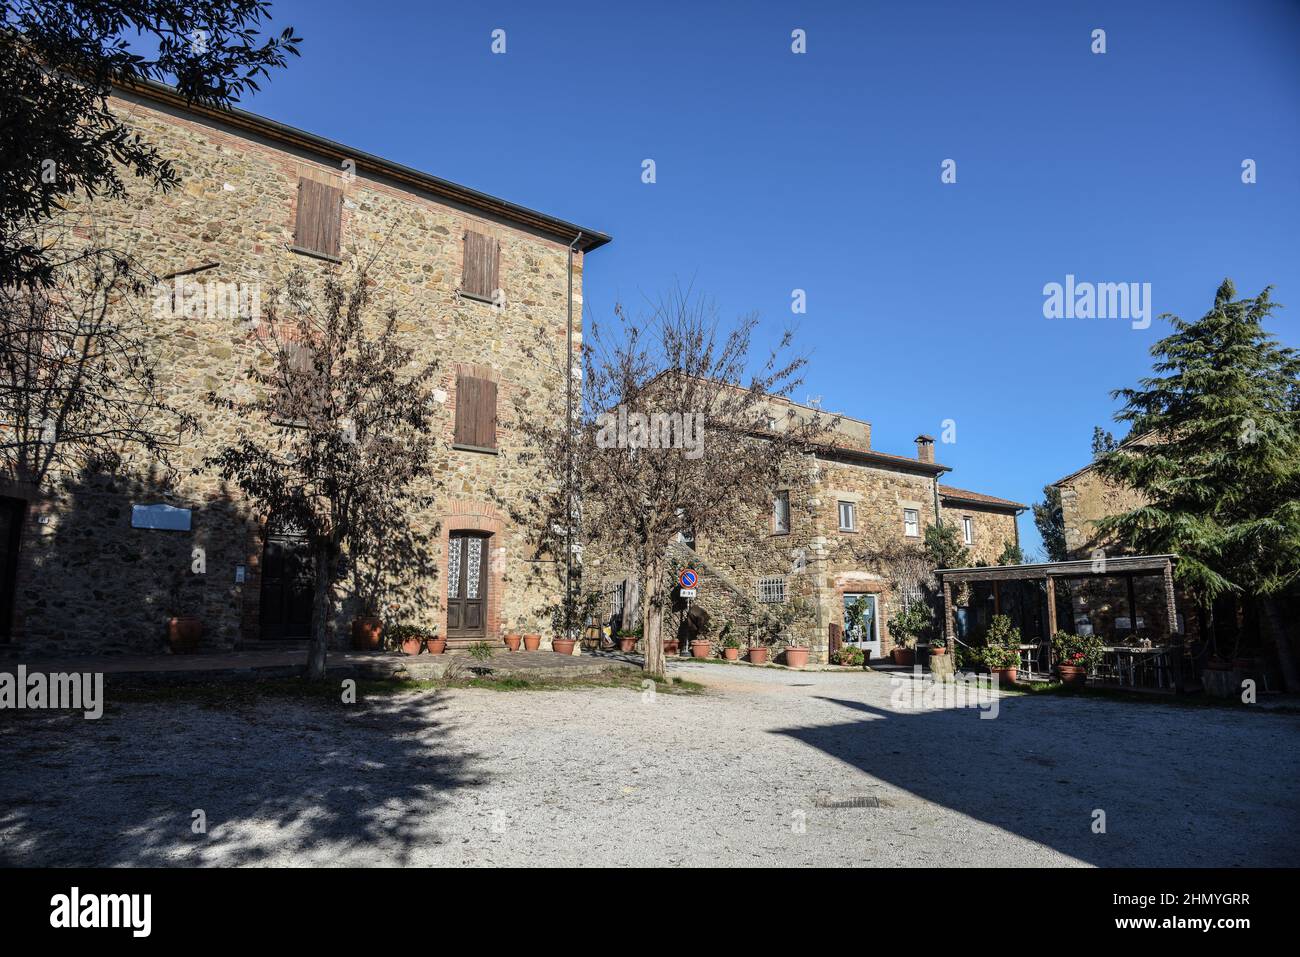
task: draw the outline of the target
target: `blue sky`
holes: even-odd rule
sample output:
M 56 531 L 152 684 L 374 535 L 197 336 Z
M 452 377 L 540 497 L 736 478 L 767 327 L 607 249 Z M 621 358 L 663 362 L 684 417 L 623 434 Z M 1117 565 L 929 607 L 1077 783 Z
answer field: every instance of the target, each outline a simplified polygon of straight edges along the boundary
M 276 26 L 292 24 L 304 39 L 303 56 L 242 104 L 256 112 L 611 234 L 615 241 L 587 258 L 587 310 L 606 318 L 617 300 L 633 305 L 680 280 L 710 294 L 727 317 L 757 311 L 770 339 L 792 322 L 812 364 L 797 399 L 821 395 L 823 407 L 870 420 L 879 450 L 912 455 L 912 437 L 955 420 L 957 442 L 936 448 L 951 483 L 1029 503 L 1039 499 L 1042 486 L 1087 462 L 1093 425 L 1108 424 L 1115 405 L 1108 393 L 1150 371 L 1148 349 L 1169 328 L 1158 320 L 1142 331 L 1118 319 L 1045 319 L 1042 287 L 1073 273 L 1081 282 L 1151 282 L 1154 311 L 1199 317 L 1226 275 L 1246 294 L 1272 283 L 1284 309 L 1273 329 L 1288 344 L 1300 345 L 1300 7 L 1296 0 L 1118 2 L 555 3 L 274 0 Z M 791 315 L 791 293 L 807 290 L 807 314 Z M 806 30 L 807 53 L 791 53 L 791 30 Z M 1039 544 L 1028 513 L 1020 525 L 1026 547 Z M 957 183 L 940 182 L 943 160 L 956 160 Z M 491 53 L 491 32 L 506 30 L 506 54 Z M 1241 163 L 1256 161 L 1257 183 L 1242 184 Z M 645 158 L 656 162 L 657 183 L 640 181 Z M 1096 28 L 1106 30 L 1106 53 L 1090 52 Z

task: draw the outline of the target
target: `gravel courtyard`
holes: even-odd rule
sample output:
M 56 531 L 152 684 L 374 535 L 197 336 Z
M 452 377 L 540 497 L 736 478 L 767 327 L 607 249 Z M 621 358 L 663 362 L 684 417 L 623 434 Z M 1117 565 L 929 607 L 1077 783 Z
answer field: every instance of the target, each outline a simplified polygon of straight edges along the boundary
M 508 692 L 474 689 L 408 692 L 337 706 L 293 698 L 260 697 L 235 708 L 194 701 L 112 703 L 101 721 L 52 713 L 0 713 L 0 863 L 11 865 L 858 865 L 1239 866 L 1300 865 L 1300 716 L 1054 696 L 1003 696 L 996 720 L 981 719 L 976 708 L 910 711 L 891 708 L 892 677 L 880 673 L 796 672 L 682 663 L 672 673 L 708 686 L 700 695 L 670 695 L 611 688 Z M 207 834 L 191 831 L 196 808 L 206 815 Z M 1105 813 L 1105 833 L 1094 833 L 1095 810 Z

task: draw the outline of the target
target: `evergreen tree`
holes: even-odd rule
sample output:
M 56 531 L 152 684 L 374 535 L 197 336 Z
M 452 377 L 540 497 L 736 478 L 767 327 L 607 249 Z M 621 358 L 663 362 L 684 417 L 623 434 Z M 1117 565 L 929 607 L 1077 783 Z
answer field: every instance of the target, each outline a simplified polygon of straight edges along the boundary
M 1257 601 L 1274 634 L 1289 690 L 1295 683 L 1295 670 L 1276 597 L 1300 582 L 1300 353 L 1277 343 L 1262 326 L 1275 307 L 1268 288 L 1253 298 L 1237 300 L 1234 284 L 1226 279 L 1218 290 L 1211 310 L 1193 323 L 1169 315 L 1175 331 L 1152 347 L 1155 375 L 1140 381 L 1140 388 L 1117 390 L 1113 395 L 1126 403 L 1115 419 L 1131 424 L 1131 435 L 1143 435 L 1145 441 L 1106 453 L 1097 461 L 1100 474 L 1141 492 L 1147 504 L 1100 521 L 1099 530 L 1142 552 L 1177 554 L 1177 579 L 1205 605 L 1226 594 Z
M 1033 504 L 1032 509 L 1034 521 L 1042 539 L 1048 561 L 1055 562 L 1068 560 L 1062 507 L 1059 488 L 1050 485 L 1043 488 L 1044 502 Z

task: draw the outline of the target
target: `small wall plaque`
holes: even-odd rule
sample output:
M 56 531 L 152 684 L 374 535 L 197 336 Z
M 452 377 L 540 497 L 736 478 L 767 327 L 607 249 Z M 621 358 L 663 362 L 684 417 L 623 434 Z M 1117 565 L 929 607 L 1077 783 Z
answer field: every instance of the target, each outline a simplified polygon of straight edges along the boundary
M 145 529 L 190 531 L 191 527 L 191 510 L 163 504 L 134 505 L 132 512 L 132 527 Z
M 244 583 L 246 579 L 246 565 L 242 564 L 237 564 L 235 567 L 235 583 L 240 584 Z

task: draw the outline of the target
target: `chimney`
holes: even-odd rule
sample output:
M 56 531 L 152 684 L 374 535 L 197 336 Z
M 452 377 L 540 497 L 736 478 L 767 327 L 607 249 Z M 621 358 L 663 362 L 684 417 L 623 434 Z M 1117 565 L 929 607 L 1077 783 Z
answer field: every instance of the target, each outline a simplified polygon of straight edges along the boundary
M 917 459 L 921 462 L 932 464 L 934 463 L 934 444 L 935 440 L 931 435 L 921 434 L 916 437 Z

